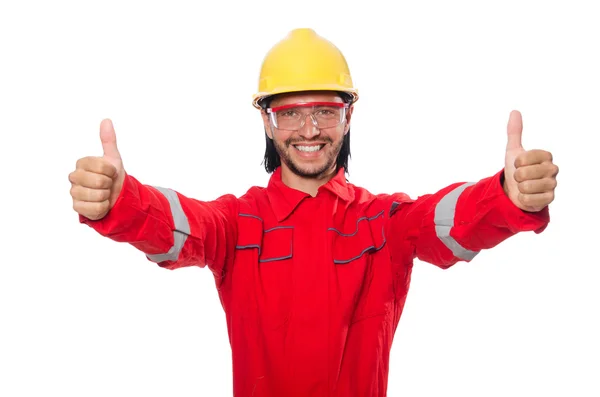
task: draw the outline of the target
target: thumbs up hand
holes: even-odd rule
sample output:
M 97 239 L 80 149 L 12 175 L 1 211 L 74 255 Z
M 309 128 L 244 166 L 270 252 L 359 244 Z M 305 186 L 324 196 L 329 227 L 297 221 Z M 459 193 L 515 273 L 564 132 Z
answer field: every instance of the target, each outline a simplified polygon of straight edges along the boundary
M 554 200 L 554 192 L 557 185 L 556 177 L 559 171 L 558 167 L 553 162 L 552 153 L 541 150 L 531 150 L 527 151 L 523 148 L 521 140 L 522 134 L 522 120 L 520 112 L 512 111 L 508 122 L 507 131 L 508 136 L 505 159 L 504 180 L 503 188 L 510 200 L 519 208 L 525 211 L 534 212 L 542 210 Z
M 73 209 L 79 214 L 92 220 L 102 219 L 113 207 L 121 191 L 125 176 L 122 160 L 116 144 L 116 135 L 111 121 L 107 119 L 102 121 L 100 128 L 100 137 L 103 149 L 103 157 L 90 156 L 79 159 L 76 164 L 76 169 L 68 175 L 72 186 L 70 191 L 73 201 Z

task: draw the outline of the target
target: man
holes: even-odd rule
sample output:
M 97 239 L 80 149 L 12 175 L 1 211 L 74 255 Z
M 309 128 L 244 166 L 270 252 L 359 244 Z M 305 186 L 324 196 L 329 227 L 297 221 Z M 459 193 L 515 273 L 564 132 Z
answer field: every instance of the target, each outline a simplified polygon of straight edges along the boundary
M 389 352 L 409 288 L 413 260 L 417 258 L 445 269 L 460 261 L 471 261 L 482 249 L 488 249 L 521 231 L 543 232 L 549 221 L 548 205 L 553 201 L 558 169 L 548 151 L 525 151 L 521 145 L 521 116 L 513 111 L 509 118 L 505 165 L 499 172 L 476 183 L 453 183 L 435 193 L 414 199 L 403 193 L 375 195 L 346 181 L 351 117 L 357 97 L 344 56 L 334 45 L 309 29 L 296 29 L 274 46 L 265 58 L 253 105 L 261 110 L 266 136 L 265 168 L 272 174 L 267 187 L 252 187 L 239 199 L 229 194 L 212 201 L 195 200 L 169 189 L 145 185 L 125 172 L 111 122 L 104 119 L 99 130 L 105 155 L 80 159 L 71 175 L 73 206 L 81 221 L 112 240 L 130 243 L 162 268 L 173 269 L 189 266 L 208 267 L 212 272 L 226 316 L 232 353 L 234 392 L 235 396 L 386 396 Z

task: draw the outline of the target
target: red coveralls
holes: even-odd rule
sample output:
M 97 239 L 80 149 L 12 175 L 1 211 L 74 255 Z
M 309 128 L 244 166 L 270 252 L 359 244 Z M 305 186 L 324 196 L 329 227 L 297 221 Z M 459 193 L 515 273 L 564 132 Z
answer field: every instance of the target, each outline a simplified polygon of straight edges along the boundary
M 344 396 L 375 397 L 386 396 L 390 347 L 406 300 L 414 257 L 445 269 L 460 261 L 471 261 L 480 250 L 490 248 L 520 231 L 542 232 L 549 221 L 548 207 L 539 213 L 527 213 L 514 206 L 501 187 L 502 171 L 477 183 L 454 183 L 433 194 L 412 199 L 404 193 L 374 195 L 362 188 L 347 183 L 343 168 L 314 197 L 283 185 L 280 169 L 276 169 L 266 188 L 253 186 L 243 197 L 225 195 L 213 201 L 197 201 L 172 190 L 144 185 L 130 175 L 126 177 L 120 198 L 105 218 L 95 221 L 80 217 L 80 221 L 113 240 L 130 243 L 147 255 L 148 259 L 169 270 L 189 266 L 208 267 L 214 275 L 219 295 L 225 312 L 232 351 L 234 395 L 239 397 Z

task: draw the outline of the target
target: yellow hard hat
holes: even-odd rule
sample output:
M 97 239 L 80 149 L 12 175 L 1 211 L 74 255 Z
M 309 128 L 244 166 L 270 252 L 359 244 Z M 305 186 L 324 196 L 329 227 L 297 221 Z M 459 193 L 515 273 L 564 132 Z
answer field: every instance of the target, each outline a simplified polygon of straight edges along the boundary
M 333 43 L 318 35 L 313 29 L 303 28 L 293 30 L 283 39 L 273 46 L 264 59 L 260 73 L 258 88 L 258 92 L 253 95 L 253 104 L 256 108 L 260 108 L 259 102 L 264 98 L 275 94 L 313 90 L 326 90 L 346 92 L 352 96 L 352 102 L 358 101 L 358 92 L 353 83 L 345 57 Z

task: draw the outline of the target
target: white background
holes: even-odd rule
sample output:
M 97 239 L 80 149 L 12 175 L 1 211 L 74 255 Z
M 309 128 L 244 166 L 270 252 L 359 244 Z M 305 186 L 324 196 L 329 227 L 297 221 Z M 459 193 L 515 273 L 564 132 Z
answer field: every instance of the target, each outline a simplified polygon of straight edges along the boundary
M 523 112 L 525 148 L 551 150 L 561 171 L 549 228 L 542 235 L 522 234 L 447 271 L 417 261 L 411 290 L 393 347 L 389 380 L 389 396 L 600 396 L 598 212 L 598 136 L 600 132 L 599 16 L 592 1 L 503 1 L 493 2 L 327 2 L 178 2 L 1 2 L 0 17 L 1 240 L 0 297 L 0 396 L 231 396 L 231 357 L 224 317 L 210 272 L 194 268 L 171 271 L 158 268 L 132 247 L 104 239 L 79 222 L 71 207 L 68 177 L 79 157 L 102 154 L 98 133 L 101 118 L 112 118 L 127 171 L 145 183 L 166 186 L 200 199 L 212 199 L 226 193 L 242 194 L 252 185 L 264 185 L 269 179 L 261 164 L 265 141 L 259 115 L 250 103 L 263 57 L 272 45 L 295 27 L 311 27 L 343 50 L 361 95 L 353 117 L 350 181 L 376 193 L 402 191 L 416 197 L 458 181 L 479 180 L 503 168 L 507 116 L 513 108 Z

